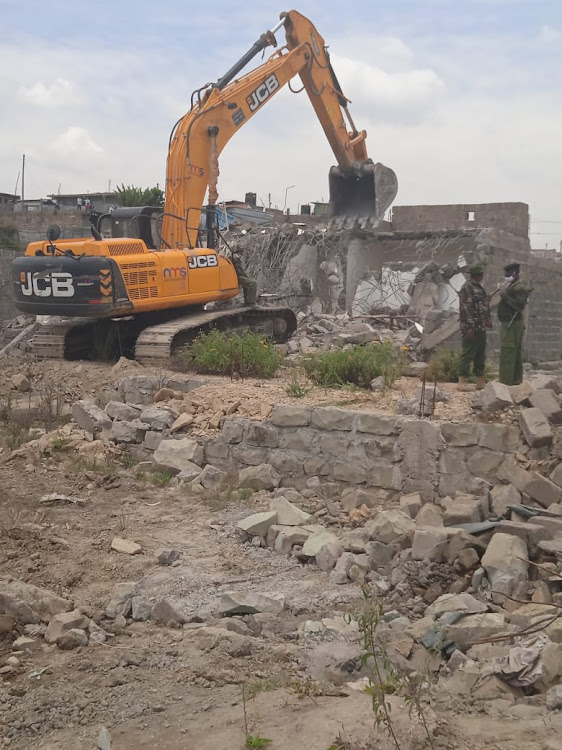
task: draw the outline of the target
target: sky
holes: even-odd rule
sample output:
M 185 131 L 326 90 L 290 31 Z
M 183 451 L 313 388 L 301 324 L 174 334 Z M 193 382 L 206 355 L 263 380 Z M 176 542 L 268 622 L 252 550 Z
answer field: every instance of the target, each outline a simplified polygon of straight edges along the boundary
M 400 182 L 396 205 L 520 201 L 530 204 L 533 248 L 559 247 L 562 240 L 562 2 L 558 0 L 347 0 L 304 0 L 296 9 L 310 19 L 324 38 L 357 127 L 367 130 L 368 156 L 393 168 Z M 187 111 L 192 91 L 224 74 L 264 31 L 276 25 L 280 11 L 291 9 L 268 0 L 247 4 L 216 0 L 212 3 L 172 0 L 99 0 L 94 4 L 55 0 L 0 0 L 0 192 L 14 192 L 24 152 L 26 156 L 25 197 L 38 198 L 52 193 L 95 192 L 124 183 L 146 187 L 164 183 L 168 140 L 172 125 Z M 297 210 L 301 203 L 328 200 L 328 170 L 335 160 L 306 94 L 295 95 L 285 88 L 237 132 L 225 149 L 220 161 L 219 200 L 243 199 L 246 192 L 256 192 L 260 205 Z M 284 39 L 283 29 L 276 34 L 280 45 Z

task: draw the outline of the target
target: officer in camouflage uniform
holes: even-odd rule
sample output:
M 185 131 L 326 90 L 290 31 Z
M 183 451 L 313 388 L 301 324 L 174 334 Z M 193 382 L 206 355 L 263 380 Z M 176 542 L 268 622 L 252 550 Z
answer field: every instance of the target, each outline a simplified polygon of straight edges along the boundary
M 531 290 L 520 281 L 520 265 L 514 262 L 504 266 L 505 282 L 499 287 L 500 299 L 497 310 L 498 318 L 501 324 L 500 335 L 500 356 L 499 379 L 501 383 L 508 385 L 516 385 L 521 383 L 523 378 L 523 362 L 522 349 L 525 326 L 523 317 L 523 313 Z
M 459 293 L 459 304 L 460 326 L 462 338 L 462 349 L 458 372 L 458 390 L 463 391 L 471 390 L 466 380 L 470 373 L 470 366 L 473 365 L 473 371 L 476 378 L 476 389 L 481 390 L 485 384 L 484 374 L 485 368 L 487 330 L 492 327 L 490 313 L 489 298 L 482 285 L 484 270 L 482 264 L 476 264 L 469 267 L 470 279 L 466 281 Z
M 243 264 L 241 256 L 236 252 L 232 250 L 231 255 L 231 260 L 237 274 L 239 286 L 242 288 L 244 296 L 244 304 L 247 306 L 257 306 L 257 285 L 256 281 L 248 276 Z

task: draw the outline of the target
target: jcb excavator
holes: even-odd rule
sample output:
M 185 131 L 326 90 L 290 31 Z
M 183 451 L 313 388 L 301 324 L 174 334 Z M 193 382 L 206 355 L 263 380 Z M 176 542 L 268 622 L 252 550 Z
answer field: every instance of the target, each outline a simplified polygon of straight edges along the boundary
M 231 299 L 240 292 L 237 275 L 231 260 L 218 252 L 217 206 L 218 157 L 230 138 L 267 102 L 298 73 L 339 165 L 329 170 L 331 215 L 363 224 L 380 219 L 397 194 L 397 180 L 393 171 L 367 158 L 366 132 L 357 130 L 350 115 L 347 102 L 333 70 L 324 41 L 310 21 L 294 10 L 282 14 L 276 28 L 261 35 L 251 48 L 218 82 L 206 85 L 192 94 L 190 109 L 172 129 L 168 152 L 164 210 L 149 207 L 116 209 L 92 228 L 93 238 L 57 240 L 60 235 L 51 227 L 46 241 L 30 243 L 23 257 L 13 262 L 13 282 L 17 308 L 24 312 L 55 317 L 39 327 L 31 345 L 36 355 L 43 358 L 94 359 L 101 343 L 105 356 L 121 353 L 146 363 L 165 360 L 181 345 L 209 327 L 248 328 L 266 333 L 278 341 L 286 340 L 296 329 L 296 318 L 290 309 L 245 307 L 206 311 L 205 304 Z M 284 26 L 287 44 L 247 75 L 235 78 L 261 50 L 277 45 L 275 33 Z M 110 235 L 102 228 L 110 222 Z M 208 206 L 202 206 L 208 190 Z

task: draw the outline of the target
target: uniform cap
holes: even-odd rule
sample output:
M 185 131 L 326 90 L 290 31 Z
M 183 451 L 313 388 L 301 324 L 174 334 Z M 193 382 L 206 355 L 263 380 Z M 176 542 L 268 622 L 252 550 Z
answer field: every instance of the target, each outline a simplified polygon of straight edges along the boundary
M 484 274 L 484 266 L 480 263 L 471 264 L 468 268 L 469 273 L 471 277 L 475 277 L 480 276 Z
M 504 266 L 504 272 L 515 271 L 519 271 L 520 269 L 520 264 L 517 262 L 511 262 Z

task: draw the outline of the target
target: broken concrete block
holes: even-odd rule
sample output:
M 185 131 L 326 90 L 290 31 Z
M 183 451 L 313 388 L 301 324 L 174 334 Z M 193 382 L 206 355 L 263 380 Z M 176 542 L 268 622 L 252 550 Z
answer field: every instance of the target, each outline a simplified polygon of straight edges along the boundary
M 14 579 L 9 581 L 5 580 L 0 582 L 0 612 L 13 616 L 17 622 L 24 624 L 36 624 L 41 620 L 47 623 L 53 616 L 72 610 L 72 605 L 70 601 L 61 597 L 46 589 Z
M 400 499 L 400 506 L 412 519 L 416 518 L 423 505 L 422 499 L 419 493 L 412 493 L 407 495 L 403 495 Z
M 547 535 L 547 539 L 552 540 L 559 538 L 562 539 L 562 518 L 554 518 L 546 516 L 536 516 L 528 520 L 528 523 L 533 526 L 538 526 L 545 530 Z
M 502 533 L 496 533 L 492 538 L 482 559 L 482 564 L 485 569 L 493 591 L 502 594 L 512 595 L 519 584 L 527 582 L 528 578 L 528 551 L 526 543 L 517 537 Z
M 442 528 L 429 527 L 431 528 L 419 528 L 414 532 L 411 552 L 413 560 L 421 560 L 431 562 L 444 562 L 446 558 L 446 551 L 450 540 L 450 536 L 447 530 Z
M 539 389 L 534 391 L 530 397 L 531 406 L 540 410 L 547 420 L 552 424 L 562 424 L 562 408 L 553 391 L 544 389 Z
M 558 379 L 554 375 L 540 372 L 534 372 L 529 375 L 527 379 L 529 383 L 534 390 L 541 389 L 553 390 L 555 393 L 559 393 L 560 389 Z
M 124 539 L 119 537 L 114 537 L 111 543 L 111 549 L 117 552 L 132 555 L 138 554 L 142 552 L 142 549 L 140 545 L 131 540 Z
M 445 526 L 453 526 L 468 523 L 476 523 L 483 520 L 483 516 L 481 504 L 479 499 L 468 496 L 461 496 L 454 499 L 446 498 L 442 499 L 442 504 L 445 509 L 443 515 L 443 522 Z
M 474 422 L 457 423 L 445 422 L 441 426 L 441 433 L 447 445 L 453 447 L 464 447 L 478 444 L 478 435 L 479 425 Z
M 152 605 L 149 600 L 142 596 L 134 596 L 131 600 L 132 609 L 131 614 L 133 621 L 145 621 L 149 620 L 152 612 Z
M 203 449 L 196 441 L 189 438 L 183 438 L 181 439 L 173 439 L 161 441 L 153 456 L 153 461 L 156 466 L 163 470 L 176 474 L 186 468 L 190 468 L 194 464 L 201 466 L 204 461 L 204 453 Z
M 11 379 L 12 384 L 18 391 L 23 392 L 27 392 L 31 389 L 31 385 L 27 377 L 22 373 L 16 373 Z
M 223 594 L 219 608 L 219 613 L 223 616 L 229 616 L 260 613 L 279 614 L 284 610 L 286 601 L 284 594 L 276 594 L 268 595 L 252 592 L 230 592 Z
M 476 614 L 486 612 L 488 609 L 487 605 L 473 597 L 471 594 L 464 592 L 459 594 L 455 594 L 447 593 L 441 596 L 426 609 L 426 615 L 433 615 L 436 619 L 449 612 L 460 612 L 468 614 Z
M 391 510 L 379 511 L 375 519 L 370 521 L 365 524 L 365 528 L 369 533 L 371 540 L 377 541 L 388 544 L 402 538 L 411 539 L 415 528 L 415 524 L 413 520 L 401 510 Z
M 137 407 L 117 401 L 110 401 L 105 407 L 106 414 L 113 419 L 127 422 L 131 422 L 139 418 L 142 411 L 141 407 Z
M 288 405 L 274 405 L 270 418 L 271 424 L 281 427 L 292 427 L 309 426 L 311 417 L 311 408 Z
M 397 554 L 397 550 L 391 546 L 378 541 L 370 541 L 365 546 L 365 552 L 368 556 L 371 569 L 374 570 L 385 567 L 393 558 Z
M 72 407 L 72 416 L 75 422 L 84 430 L 92 435 L 95 435 L 105 430 L 110 430 L 112 425 L 112 421 L 106 413 L 93 403 L 82 400 L 74 403 Z
M 479 394 L 479 402 L 483 412 L 490 413 L 501 410 L 513 405 L 513 400 L 509 390 L 509 387 L 496 381 L 490 381 Z
M 208 463 L 199 474 L 195 482 L 194 483 L 203 487 L 206 489 L 217 489 L 221 487 L 225 481 L 227 476 L 226 472 Z
M 516 426 L 488 423 L 483 423 L 478 425 L 478 444 L 482 447 L 494 451 L 511 453 L 517 450 L 520 440 L 520 433 Z
M 552 504 L 558 504 L 562 498 L 562 489 L 556 484 L 537 472 L 530 472 L 530 480 L 526 485 L 524 491 L 527 494 L 543 507 L 547 508 Z
M 132 599 L 137 593 L 137 584 L 133 582 L 117 583 L 113 588 L 110 601 L 105 610 L 106 617 L 113 619 L 120 615 L 128 617 L 131 611 L 131 603 Z
M 151 619 L 156 622 L 168 626 L 177 626 L 186 622 L 186 617 L 169 601 L 165 599 L 162 599 L 153 606 L 151 613 Z
M 311 425 L 318 429 L 331 431 L 336 430 L 350 431 L 353 427 L 355 412 L 337 407 L 323 407 L 319 406 L 312 409 L 311 418 Z
M 84 629 L 70 629 L 61 634 L 56 643 L 61 650 L 70 650 L 88 645 L 88 636 Z
M 155 557 L 160 565 L 167 566 L 171 565 L 178 560 L 179 560 L 182 554 L 181 550 L 173 548 L 160 548 L 154 553 Z
M 146 430 L 138 423 L 116 420 L 115 419 L 109 432 L 109 439 L 118 443 L 139 443 L 143 442 L 145 436 Z
M 64 634 L 70 630 L 75 629 L 85 630 L 88 626 L 88 618 L 81 613 L 77 608 L 76 610 L 56 615 L 50 620 L 44 637 L 47 643 L 56 643 Z
M 175 410 L 167 407 L 150 407 L 141 411 L 141 421 L 146 424 L 149 425 L 152 430 L 160 431 L 171 427 L 177 419 L 179 415 Z
M 267 511 L 250 515 L 237 523 L 237 528 L 238 528 L 254 536 L 266 537 L 269 528 L 278 522 L 277 511 Z
M 295 545 L 300 545 L 304 544 L 310 535 L 310 532 L 295 526 L 287 526 L 279 525 L 277 528 L 278 530 L 273 547 L 276 553 L 289 555 Z
M 321 570 L 325 572 L 330 572 L 334 567 L 344 551 L 343 545 L 339 540 L 335 540 L 323 544 L 317 552 L 316 555 L 316 563 Z
M 549 710 L 556 710 L 562 708 L 562 683 L 549 689 L 546 694 L 546 708 Z
M 490 503 L 492 513 L 497 516 L 502 516 L 506 514 L 510 506 L 520 505 L 521 501 L 521 493 L 512 485 L 497 485 L 492 488 L 490 495 Z
M 531 408 L 522 410 L 519 415 L 519 425 L 525 439 L 529 447 L 535 448 L 552 445 L 553 439 L 553 432 L 548 421 L 544 415 L 539 409 L 533 407 Z
M 485 449 L 481 449 L 474 452 L 467 460 L 467 467 L 471 474 L 478 477 L 489 478 L 495 478 L 497 471 L 502 464 L 505 458 L 505 454 L 501 452 L 493 451 Z
M 291 503 L 284 497 L 280 496 L 272 499 L 270 503 L 270 510 L 276 512 L 277 516 L 277 523 L 286 526 L 296 526 L 303 525 L 309 522 L 311 518 L 311 514 L 307 513 Z
M 512 398 L 516 405 L 521 405 L 530 406 L 530 398 L 535 389 L 529 381 L 525 380 L 519 385 L 509 387 Z
M 315 557 L 324 545 L 333 542 L 337 541 L 336 535 L 329 531 L 324 529 L 319 529 L 313 532 L 303 545 L 302 555 L 306 557 Z
M 250 488 L 257 491 L 262 490 L 271 490 L 279 486 L 281 480 L 281 476 L 275 468 L 269 464 L 263 463 L 255 466 L 250 466 L 244 469 L 239 472 L 239 478 L 240 486 Z
M 559 463 L 550 475 L 550 479 L 557 485 L 562 488 L 562 463 Z
M 184 468 L 180 472 L 175 475 L 175 479 L 180 483 L 189 483 L 193 482 L 199 478 L 203 470 L 197 465 L 188 461 L 184 461 Z
M 181 432 L 183 430 L 187 430 L 193 423 L 194 418 L 192 414 L 182 413 L 175 420 L 172 424 L 170 430 L 171 433 Z
M 489 638 L 500 633 L 508 633 L 514 630 L 513 626 L 506 625 L 505 620 L 503 615 L 495 613 L 483 613 L 470 615 L 462 618 L 453 624 L 446 627 L 446 637 L 454 642 L 461 649 L 466 649 L 473 643 Z
M 442 512 L 441 512 L 440 508 L 432 503 L 426 503 L 421 509 L 416 518 L 416 527 L 443 527 L 444 525 Z

